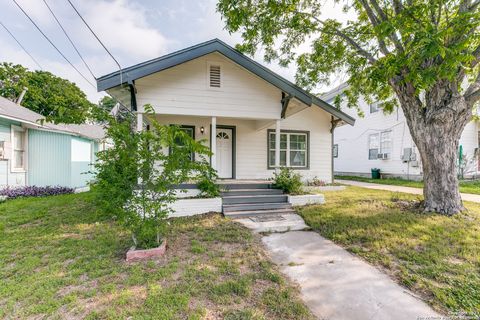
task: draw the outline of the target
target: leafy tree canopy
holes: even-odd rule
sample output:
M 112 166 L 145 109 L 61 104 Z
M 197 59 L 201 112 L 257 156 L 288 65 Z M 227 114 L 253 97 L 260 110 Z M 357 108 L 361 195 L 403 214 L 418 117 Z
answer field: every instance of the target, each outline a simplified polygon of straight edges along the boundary
M 421 157 L 424 181 L 424 210 L 452 215 L 463 210 L 456 173 L 460 137 L 466 125 L 472 118 L 472 110 L 480 98 L 480 0 L 398 0 L 386 1 L 370 0 L 334 1 L 344 4 L 344 10 L 355 14 L 355 18 L 343 23 L 334 17 L 322 15 L 325 6 L 332 5 L 332 1 L 318 0 L 220 0 L 217 7 L 226 22 L 226 28 L 231 32 L 241 32 L 244 42 L 237 48 L 252 55 L 260 48 L 264 48 L 264 58 L 268 61 L 275 59 L 285 66 L 294 60 L 298 67 L 296 77 L 297 82 L 309 90 L 322 83 L 328 83 L 331 76 L 341 70 L 348 75 L 348 89 L 344 92 L 348 107 L 357 108 L 359 96 L 363 95 L 369 103 L 380 100 L 385 111 L 392 111 L 397 104 L 402 108 L 410 132 Z M 310 51 L 298 54 L 299 45 L 311 42 Z M 339 108 L 341 98 L 337 98 L 335 103 Z
M 51 121 L 57 123 L 84 123 L 89 117 L 91 110 L 95 105 L 88 101 L 84 92 L 74 83 L 62 78 L 58 77 L 47 71 L 31 71 L 22 66 L 3 62 L 0 66 L 0 95 L 15 102 L 25 87 L 28 89 L 22 101 L 21 105 L 46 117 L 47 121 Z
M 344 2 L 344 11 L 354 11 L 357 17 L 343 24 L 333 17 L 322 18 L 323 7 L 334 4 L 323 0 L 285 0 L 279 1 L 257 0 L 219 0 L 218 9 L 226 21 L 226 28 L 231 32 L 241 31 L 244 42 L 237 49 L 252 55 L 260 48 L 264 48 L 265 61 L 277 60 L 284 66 L 295 60 L 298 66 L 296 80 L 302 86 L 309 89 L 323 83 L 328 83 L 331 75 L 341 70 L 349 75 L 349 88 L 346 95 L 349 107 L 355 107 L 360 93 L 369 99 L 385 101 L 384 107 L 391 111 L 396 102 L 393 98 L 392 81 L 407 84 L 415 97 L 419 97 L 422 91 L 431 89 L 440 82 L 446 80 L 461 84 L 467 75 L 472 82 L 478 75 L 478 63 L 480 59 L 480 36 L 478 30 L 480 23 L 480 1 L 464 0 L 405 0 L 383 1 L 371 0 L 335 1 L 336 5 Z M 474 94 L 467 98 L 472 103 L 479 98 L 480 80 L 469 92 Z M 311 40 L 310 52 L 296 55 L 297 47 Z

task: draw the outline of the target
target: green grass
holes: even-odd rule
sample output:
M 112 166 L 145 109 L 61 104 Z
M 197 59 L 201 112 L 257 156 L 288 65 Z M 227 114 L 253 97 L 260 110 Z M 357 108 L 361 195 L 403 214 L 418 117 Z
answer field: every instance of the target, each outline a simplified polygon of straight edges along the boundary
M 466 203 L 467 211 L 454 217 L 448 217 L 437 214 L 425 214 L 415 208 L 411 202 L 420 200 L 417 196 L 348 186 L 344 192 L 325 192 L 326 205 L 303 207 L 300 212 L 308 225 L 321 234 L 373 264 L 381 267 L 402 284 L 420 295 L 440 311 L 465 312 L 480 317 L 480 204 Z
M 109 319 L 306 319 L 313 317 L 299 299 L 297 288 L 291 286 L 266 256 L 257 237 L 240 225 L 215 214 L 191 218 L 171 219 L 167 237 L 169 246 L 166 256 L 157 260 L 132 263 L 124 262 L 125 253 L 131 245 L 129 234 L 117 224 L 104 216 L 93 204 L 93 193 L 13 200 L 0 205 L 0 318 Z
M 391 178 L 373 179 L 365 177 L 351 176 L 335 176 L 336 179 L 351 180 L 364 182 L 381 184 L 390 185 L 395 185 L 402 186 L 419 188 L 423 188 L 423 181 L 415 181 L 398 178 Z M 480 180 L 462 180 L 459 182 L 460 192 L 465 193 L 476 194 L 480 194 Z

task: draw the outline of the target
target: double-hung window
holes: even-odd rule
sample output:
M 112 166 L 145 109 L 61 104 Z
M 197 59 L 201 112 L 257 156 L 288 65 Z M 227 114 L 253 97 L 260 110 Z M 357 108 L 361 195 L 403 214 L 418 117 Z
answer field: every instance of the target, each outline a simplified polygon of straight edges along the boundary
M 295 168 L 308 168 L 308 150 L 309 136 L 308 132 L 292 131 L 281 131 L 280 138 L 280 166 Z M 269 129 L 268 136 L 268 144 L 269 148 L 268 153 L 268 167 L 271 169 L 275 167 L 275 131 Z
M 195 126 L 191 126 L 183 125 L 179 127 L 180 129 L 180 130 L 184 131 L 187 135 L 193 139 L 195 139 Z M 182 139 L 179 138 L 175 140 L 176 145 L 181 147 L 185 143 L 183 143 Z M 190 157 L 190 158 L 193 162 L 195 158 L 195 156 L 194 152 L 191 152 Z M 171 150 L 170 151 L 171 153 Z
M 374 160 L 379 158 L 379 154 L 387 154 L 387 156 L 381 158 L 384 159 L 389 158 L 392 151 L 392 146 L 391 131 L 385 131 L 369 135 L 368 144 L 368 155 L 370 160 Z
M 374 160 L 378 158 L 379 148 L 380 147 L 379 140 L 379 133 L 374 133 L 376 134 L 370 134 L 369 137 L 369 148 L 368 146 L 369 152 L 369 160 Z
M 26 168 L 25 162 L 26 162 L 25 158 L 26 150 L 26 140 L 25 142 L 26 134 L 25 129 L 20 127 L 12 126 L 12 171 L 24 171 Z
M 380 152 L 384 154 L 387 154 L 387 158 L 389 158 L 392 151 L 392 146 L 391 131 L 385 131 L 380 133 Z

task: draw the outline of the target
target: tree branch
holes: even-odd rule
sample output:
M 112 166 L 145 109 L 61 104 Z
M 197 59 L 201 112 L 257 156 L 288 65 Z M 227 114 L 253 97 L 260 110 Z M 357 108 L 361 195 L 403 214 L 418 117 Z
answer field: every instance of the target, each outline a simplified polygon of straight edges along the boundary
M 376 0 L 370 0 L 370 2 L 375 10 L 378 14 L 379 15 L 382 22 L 386 22 L 389 20 L 386 14 L 382 9 Z M 399 39 L 398 39 L 397 35 L 394 30 L 394 32 L 389 33 L 388 37 L 393 43 L 398 52 L 404 52 L 404 49 Z M 366 10 L 371 10 L 371 8 L 370 7 L 366 1 L 361 1 L 361 2 Z
M 373 11 L 366 1 L 360 0 L 360 2 L 364 8 L 371 23 L 374 27 L 378 26 L 380 23 L 379 18 L 375 15 Z M 386 45 L 385 41 L 378 36 L 376 36 L 377 40 L 379 44 L 380 51 L 385 55 L 387 55 L 390 53 Z
M 467 103 L 471 106 L 473 106 L 476 102 L 480 100 L 480 72 L 479 72 L 474 82 L 469 86 L 464 95 L 464 97 Z
M 351 46 L 361 55 L 364 57 L 372 64 L 376 63 L 377 61 L 373 55 L 369 52 L 363 48 L 353 39 L 342 31 L 342 30 L 335 28 L 333 34 L 342 38 Z M 303 15 L 306 15 L 312 18 L 320 24 L 325 28 L 326 26 L 325 22 L 321 20 L 315 16 L 311 14 L 306 12 L 294 11 L 295 13 Z M 329 34 L 332 34 L 332 33 L 322 29 L 323 30 L 318 30 Z

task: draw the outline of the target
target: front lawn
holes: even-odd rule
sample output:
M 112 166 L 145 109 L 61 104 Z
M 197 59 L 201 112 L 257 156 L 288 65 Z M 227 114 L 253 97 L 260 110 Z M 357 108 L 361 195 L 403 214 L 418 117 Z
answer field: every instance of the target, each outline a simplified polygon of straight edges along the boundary
M 171 221 L 168 237 L 169 249 L 165 257 L 156 261 L 129 263 L 124 263 L 124 255 L 130 244 L 129 235 L 119 226 L 102 215 L 93 204 L 93 193 L 11 200 L 0 205 L 0 318 L 118 319 L 308 319 L 312 316 L 298 297 L 298 290 L 287 282 L 268 259 L 262 249 L 258 238 L 245 228 L 216 214 L 192 218 L 175 219 Z
M 372 183 L 390 185 L 406 186 L 407 187 L 423 188 L 423 181 L 417 181 L 409 180 L 398 178 L 391 178 L 373 179 L 365 177 L 353 176 L 335 176 L 335 179 L 351 180 L 356 181 Z M 462 180 L 459 182 L 460 192 L 465 193 L 476 194 L 480 194 L 480 180 Z
M 383 268 L 402 284 L 414 291 L 435 307 L 443 311 L 460 312 L 467 312 L 480 317 L 480 204 L 466 203 L 468 211 L 452 218 L 435 214 L 424 214 L 412 205 L 412 200 L 418 200 L 418 196 L 348 186 L 345 191 L 325 192 L 326 204 L 318 206 L 303 207 L 300 211 L 307 224 L 324 236 L 365 259 L 369 262 Z

